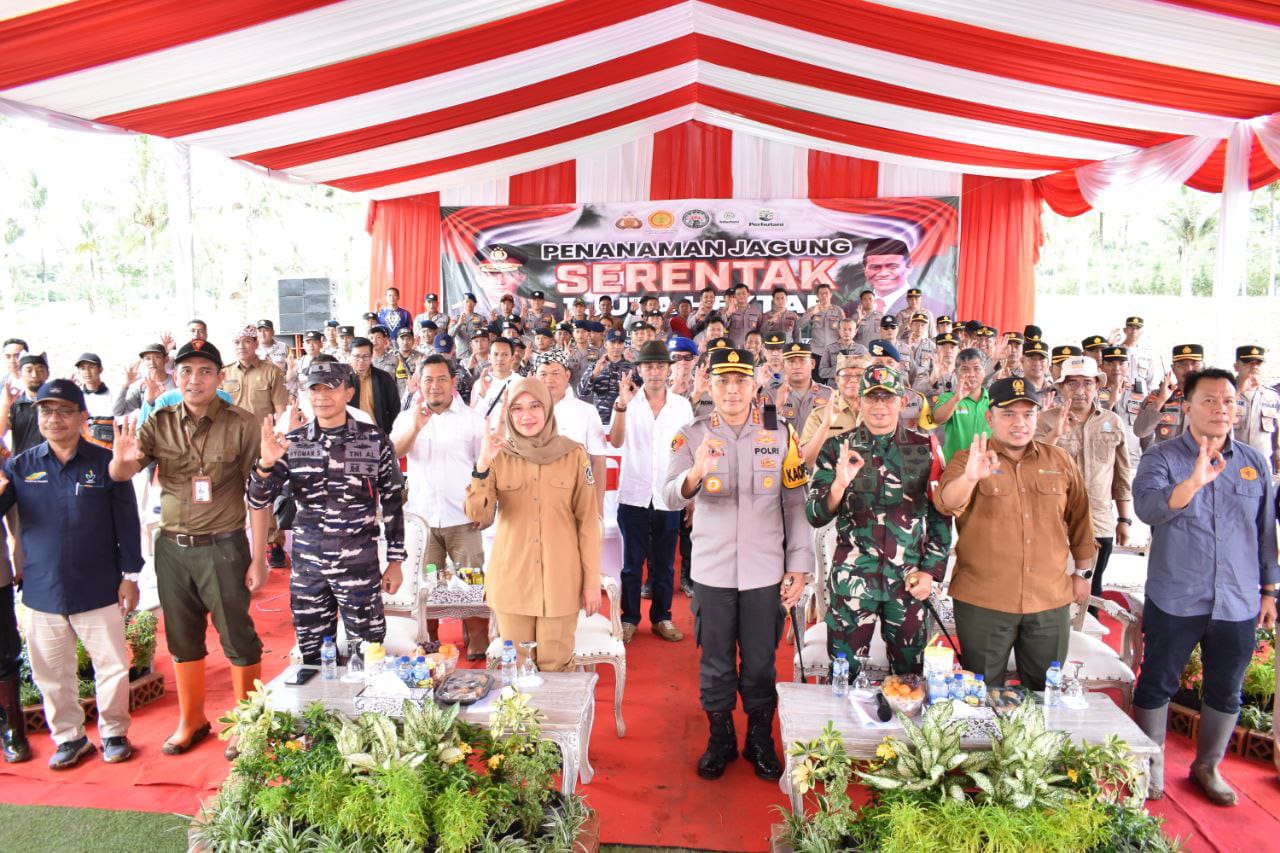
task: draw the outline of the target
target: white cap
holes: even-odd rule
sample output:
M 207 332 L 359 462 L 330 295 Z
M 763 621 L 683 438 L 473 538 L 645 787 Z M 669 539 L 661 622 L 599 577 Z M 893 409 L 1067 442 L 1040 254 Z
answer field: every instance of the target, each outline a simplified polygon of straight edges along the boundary
M 1061 363 L 1060 378 L 1064 380 L 1069 377 L 1075 376 L 1096 379 L 1098 375 L 1098 368 L 1096 360 L 1089 356 L 1073 356 L 1067 358 Z

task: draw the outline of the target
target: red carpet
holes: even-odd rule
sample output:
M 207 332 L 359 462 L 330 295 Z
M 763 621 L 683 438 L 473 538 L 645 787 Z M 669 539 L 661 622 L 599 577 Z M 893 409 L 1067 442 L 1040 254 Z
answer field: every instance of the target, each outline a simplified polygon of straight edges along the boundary
M 740 851 L 767 850 L 768 829 L 785 800 L 777 786 L 757 779 L 743 760 L 734 763 L 721 781 L 707 782 L 697 777 L 693 768 L 706 740 L 705 719 L 698 707 L 696 650 L 687 598 L 677 593 L 674 622 L 688 635 L 682 643 L 666 643 L 651 634 L 646 621 L 629 648 L 628 680 L 624 706 L 628 737 L 619 740 L 614 732 L 612 670 L 602 666 L 595 726 L 590 753 L 597 777 L 580 790 L 603 816 L 603 840 L 610 843 Z M 160 755 L 159 745 L 176 724 L 176 695 L 171 693 L 135 714 L 131 737 L 137 750 L 133 761 L 109 767 L 96 758 L 73 770 L 55 774 L 44 765 L 53 749 L 46 732 L 32 736 L 34 760 L 22 765 L 0 765 L 0 802 L 192 813 L 226 775 L 222 741 L 210 740 L 181 758 Z M 1150 808 L 1167 819 L 1170 833 L 1183 837 L 1190 851 L 1264 850 L 1280 831 L 1280 784 L 1271 765 L 1228 757 L 1223 772 L 1243 796 L 1237 809 L 1216 809 L 1200 797 L 1185 775 L 1194 747 L 1184 737 L 1169 736 L 1167 797 Z M 265 592 L 254 600 L 253 615 L 264 642 L 264 674 L 269 678 L 285 668 L 293 639 L 288 610 L 286 572 L 274 571 Z M 226 663 L 211 630 L 208 709 L 212 719 L 232 702 Z M 779 678 L 790 679 L 792 646 L 783 644 L 778 655 Z M 156 658 L 172 692 L 172 667 L 163 651 Z M 459 640 L 457 621 L 443 624 L 445 639 Z M 745 730 L 745 718 L 738 717 L 739 734 Z

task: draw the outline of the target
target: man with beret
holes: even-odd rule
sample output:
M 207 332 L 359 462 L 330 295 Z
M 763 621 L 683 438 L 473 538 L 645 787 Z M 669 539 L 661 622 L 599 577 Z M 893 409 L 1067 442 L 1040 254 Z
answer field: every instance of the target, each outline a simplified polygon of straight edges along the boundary
M 930 503 L 928 491 L 935 454 L 935 440 L 901 426 L 900 413 L 907 387 L 894 368 L 876 364 L 864 371 L 859 391 L 861 424 L 823 444 L 817 459 L 806 506 L 809 523 L 819 529 L 835 520 L 837 539 L 827 583 L 828 652 L 833 661 L 840 652 L 851 662 L 851 676 L 857 673 L 856 657 L 867 654 L 878 620 L 892 668 L 897 675 L 920 671 L 926 638 L 921 601 L 931 594 L 933 583 L 944 579 L 951 540 L 950 521 Z
M 289 349 L 285 341 L 276 339 L 274 333 L 274 325 L 272 321 L 264 318 L 258 321 L 256 325 L 257 357 L 273 364 L 283 372 L 287 367 L 287 360 Z
M 488 321 L 477 310 L 477 300 L 474 293 L 468 292 L 463 295 L 462 306 L 458 314 L 451 322 L 449 328 L 439 330 L 450 334 L 454 337 L 457 352 L 463 356 L 470 356 L 470 340 L 478 329 L 487 325 Z
M 744 754 L 760 778 L 777 781 L 783 770 L 771 736 L 777 701 L 775 655 L 783 627 L 783 610 L 798 604 L 814 562 L 812 539 L 804 513 L 806 474 L 794 430 L 787 423 L 768 424 L 754 400 L 756 385 L 750 354 L 740 349 L 724 348 L 710 350 L 711 392 L 716 408 L 675 433 L 663 495 L 668 506 L 680 509 L 695 503 L 695 521 L 692 533 L 695 624 L 700 648 L 700 700 L 709 722 L 710 738 L 696 769 L 701 777 L 716 780 L 739 754 L 732 715 L 739 693 L 749 721 Z
M 933 332 L 934 322 L 933 313 L 922 305 L 922 292 L 919 288 L 911 287 L 906 290 L 906 307 L 897 312 L 894 316 L 900 329 L 910 329 L 916 315 L 923 315 L 925 324 L 920 334 L 923 339 L 929 339 Z
M 76 640 L 82 642 L 94 667 L 99 730 L 104 760 L 111 764 L 129 759 L 129 656 L 125 638 L 125 616 L 136 607 L 139 595 L 137 580 L 142 567 L 137 504 L 131 484 L 114 482 L 109 475 L 111 452 L 84 439 L 80 434 L 88 419 L 82 391 L 70 380 L 58 379 L 46 383 L 38 390 L 36 404 L 43 442 L 7 461 L 0 479 L 0 516 L 16 505 L 21 519 L 24 558 L 23 587 L 26 638 L 33 679 L 42 693 L 46 717 L 57 748 L 48 765 L 57 770 L 70 768 L 95 751 L 84 729 L 85 716 L 78 690 Z M 0 701 L 10 726 L 5 758 L 22 731 L 22 711 L 16 700 L 18 672 L 9 670 L 10 655 L 0 653 Z M 6 586 L 0 602 L 0 647 L 8 644 L 13 611 L 12 586 Z
M 798 435 L 805 425 L 814 407 L 826 405 L 836 393 L 831 387 L 812 381 L 812 354 L 808 344 L 793 341 L 782 347 L 782 381 L 775 386 L 771 383 L 769 390 L 771 402 L 776 406 L 778 417 L 788 423 Z
M 1270 473 L 1273 477 L 1280 472 L 1280 395 L 1276 391 L 1261 384 L 1261 374 L 1265 359 L 1265 348 L 1257 345 L 1247 345 L 1236 348 L 1235 368 L 1238 391 L 1236 419 L 1234 429 L 1234 439 L 1258 450 L 1270 463 Z
M 435 323 L 437 332 L 449 332 L 450 319 L 447 313 L 440 310 L 439 303 L 439 297 L 434 293 L 427 293 L 424 297 L 424 310 L 414 318 L 414 326 L 420 326 L 426 320 Z
M 205 713 L 205 636 L 211 615 L 230 665 L 236 699 L 244 699 L 261 673 L 262 646 L 249 614 L 249 594 L 263 586 L 267 572 L 260 543 L 251 549 L 245 534 L 245 488 L 251 466 L 259 455 L 261 425 L 251 413 L 217 398 L 223 363 L 214 344 L 197 339 L 182 346 L 175 357 L 176 378 L 183 402 L 156 411 L 142 426 L 119 425 L 114 439 L 109 474 L 114 481 L 124 482 L 155 461 L 161 490 L 161 529 L 155 545 L 155 564 L 161 605 L 165 614 L 165 637 L 174 662 L 181 722 L 163 746 L 164 754 L 181 754 L 209 735 L 211 727 Z M 251 522 L 254 543 L 266 542 L 268 521 L 255 515 Z
M 613 448 L 621 450 L 622 458 L 618 489 L 618 525 L 623 541 L 622 594 L 623 642 L 630 642 L 640 622 L 642 575 L 647 563 L 650 594 L 649 620 L 653 634 L 673 643 L 684 638 L 671 619 L 674 559 L 682 510 L 669 506 L 663 494 L 664 480 L 676 431 L 693 419 L 692 409 L 687 399 L 670 392 L 667 385 L 671 358 L 667 346 L 657 341 L 648 341 L 638 349 L 636 365 L 642 385 L 640 390 L 629 376 L 622 380 L 608 437 Z
M 1129 354 L 1129 376 L 1134 383 L 1140 394 L 1144 394 L 1153 388 L 1156 381 L 1154 360 L 1149 349 L 1140 343 L 1144 330 L 1144 319 L 1139 316 L 1128 316 L 1125 321 L 1123 345 Z
M 1000 379 L 988 388 L 990 406 L 986 416 L 990 435 L 975 434 L 969 446 L 950 457 L 933 498 L 942 513 L 956 517 L 956 563 L 950 586 L 963 667 L 984 675 L 987 683 L 1002 686 L 1011 649 L 1022 686 L 1043 691 L 1050 662 L 1066 660 L 1070 630 L 1070 604 L 1087 602 L 1096 547 L 1088 497 L 1080 471 L 1065 450 L 1034 440 L 1040 398 L 1024 378 Z M 1074 559 L 1074 574 L 1068 573 L 1069 559 Z
M 610 424 L 614 404 L 619 392 L 620 383 L 634 374 L 635 364 L 624 357 L 625 335 L 617 330 L 607 333 L 604 353 L 593 365 L 591 371 L 583 376 L 577 389 L 581 399 L 594 405 L 601 423 L 605 425 Z
M 1187 377 L 1203 369 L 1204 347 L 1198 344 L 1184 344 L 1173 347 L 1171 371 L 1147 397 L 1134 423 L 1134 433 L 1140 438 L 1150 438 L 1153 444 L 1169 440 L 1182 434 L 1186 417 L 1183 390 Z
M 401 563 L 405 558 L 402 477 L 391 440 L 377 427 L 351 419 L 346 411 L 348 366 L 332 363 L 312 364 L 301 380 L 315 417 L 311 422 L 282 436 L 275 431 L 270 417 L 261 422 L 261 451 L 249 475 L 248 500 L 254 519 L 265 522 L 274 501 L 288 484 L 298 509 L 293 528 L 290 603 L 299 650 L 305 665 L 319 666 L 323 637 L 337 637 L 337 616 L 341 613 L 348 641 L 383 642 L 386 628 L 381 593 L 395 594 L 401 582 Z M 386 539 L 386 573 L 380 570 L 378 549 L 379 533 Z

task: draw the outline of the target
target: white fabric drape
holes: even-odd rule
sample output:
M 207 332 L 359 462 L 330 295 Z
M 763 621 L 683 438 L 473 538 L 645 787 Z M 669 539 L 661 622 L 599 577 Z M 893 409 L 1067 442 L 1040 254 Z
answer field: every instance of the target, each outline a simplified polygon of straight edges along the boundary
M 634 140 L 608 148 L 583 153 L 576 161 L 576 199 L 579 203 L 590 202 L 648 201 L 651 193 L 653 134 L 646 134 Z
M 1249 122 L 1257 140 L 1272 163 L 1280 167 L 1280 113 L 1254 119 Z
M 1186 137 L 1160 145 L 1079 167 L 1074 171 L 1082 194 L 1091 206 L 1098 207 L 1109 198 L 1135 198 L 1165 186 L 1181 184 L 1199 169 L 1221 141 L 1215 137 Z
M 168 199 L 168 230 L 172 241 L 173 277 L 177 299 L 189 316 L 196 316 L 193 254 L 191 152 L 188 146 L 178 143 L 164 143 L 173 169 L 167 174 L 165 183 Z
M 733 197 L 738 198 L 756 199 L 779 198 L 800 198 L 806 195 L 808 183 L 808 157 L 805 149 L 743 133 L 733 133 L 732 138 L 732 157 Z
M 456 207 L 465 206 L 486 206 L 507 205 L 509 201 L 509 177 L 501 177 L 469 184 L 440 189 L 440 206 Z
M 1248 122 L 1241 121 L 1228 139 L 1218 227 L 1218 244 L 1214 284 L 1214 297 L 1227 297 L 1244 293 L 1247 265 L 1247 243 L 1250 210 L 1249 165 L 1253 132 Z
M 963 175 L 956 172 L 946 172 L 913 166 L 890 163 L 882 163 L 878 171 L 878 197 L 905 197 L 928 196 L 936 197 L 961 196 Z

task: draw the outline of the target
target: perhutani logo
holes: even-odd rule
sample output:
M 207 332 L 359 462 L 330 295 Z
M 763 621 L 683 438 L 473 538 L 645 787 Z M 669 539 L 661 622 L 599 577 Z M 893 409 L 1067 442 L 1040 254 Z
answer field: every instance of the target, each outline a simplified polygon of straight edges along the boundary
M 701 229 L 707 227 L 711 222 L 710 214 L 706 211 L 699 209 L 691 209 L 684 212 L 682 216 L 682 223 L 687 227 L 693 229 Z
M 773 209 L 764 208 L 757 211 L 754 220 L 749 223 L 751 227 L 784 227 L 785 223 L 776 219 L 776 213 Z
M 740 216 L 736 211 L 729 210 L 719 212 L 717 219 L 718 223 L 727 225 L 740 224 L 742 220 Z
M 652 228 L 659 229 L 668 229 L 673 226 L 675 219 L 674 215 L 670 212 L 665 210 L 658 210 L 649 214 L 648 219 L 648 223 Z
M 757 212 L 757 220 L 764 222 L 769 222 L 773 220 L 775 215 L 774 211 L 770 209 L 762 209 Z

